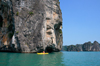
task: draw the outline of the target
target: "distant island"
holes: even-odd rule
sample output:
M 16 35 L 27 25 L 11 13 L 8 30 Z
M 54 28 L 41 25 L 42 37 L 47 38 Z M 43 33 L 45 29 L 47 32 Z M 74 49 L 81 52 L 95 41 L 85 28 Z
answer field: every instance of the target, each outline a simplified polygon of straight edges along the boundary
M 96 41 L 95 40 L 92 44 L 89 40 L 89 42 L 85 42 L 84 44 L 79 44 L 67 46 L 63 46 L 62 49 L 62 51 L 100 51 L 100 43 L 99 43 Z

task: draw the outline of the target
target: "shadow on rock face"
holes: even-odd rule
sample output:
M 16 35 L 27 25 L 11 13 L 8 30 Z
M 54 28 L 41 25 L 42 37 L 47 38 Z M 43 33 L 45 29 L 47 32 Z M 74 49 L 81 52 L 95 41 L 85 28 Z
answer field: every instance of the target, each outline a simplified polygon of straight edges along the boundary
M 39 49 L 38 52 L 38 53 L 42 53 L 44 50 L 43 49 Z
M 53 48 L 51 47 L 46 47 L 45 51 L 50 53 L 53 52 Z
M 2 27 L 3 23 L 3 19 L 1 15 L 0 16 L 0 27 Z

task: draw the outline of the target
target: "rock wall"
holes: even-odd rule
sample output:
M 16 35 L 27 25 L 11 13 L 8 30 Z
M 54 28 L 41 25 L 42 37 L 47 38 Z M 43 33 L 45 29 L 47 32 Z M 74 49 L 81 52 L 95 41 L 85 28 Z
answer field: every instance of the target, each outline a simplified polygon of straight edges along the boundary
M 12 5 L 11 1 L 4 0 L 0 0 L 0 50 L 3 50 L 1 51 L 6 50 L 11 50 L 9 51 L 13 50 L 11 48 L 10 42 L 11 44 L 12 37 L 14 33 L 14 28 L 15 30 L 14 25 L 13 11 L 12 7 L 11 3 Z
M 60 51 L 62 47 L 63 40 L 62 39 L 62 14 L 60 9 L 59 2 L 58 0 L 4 0 L 0 1 L 2 2 L 6 1 L 7 3 L 6 4 L 12 7 L 8 8 L 9 9 L 12 11 L 11 14 L 12 20 L 11 20 L 14 26 L 10 27 L 12 28 L 11 30 L 13 34 L 12 33 L 13 37 L 12 35 L 11 38 L 6 42 L 10 42 L 7 45 L 12 49 L 7 49 L 9 50 L 19 52 L 40 52 L 44 50 L 48 52 L 56 51 Z M 4 45 L 5 46 L 4 42 L 2 42 L 1 41 L 0 46 L 3 50 L 3 46 L 2 48 L 1 45 Z M 3 16 L 1 14 L 1 21 Z M 2 40 L 3 40 L 2 36 L 1 39 Z M 4 11 L 8 11 L 6 13 L 9 11 L 7 10 Z M 9 20 L 6 21 L 9 22 Z M 7 15 L 9 18 L 8 14 Z M 3 28 L 2 26 L 1 28 Z M 6 30 L 8 30 L 7 28 Z M 12 30 L 14 30 L 13 32 Z M 8 34 L 7 32 L 6 34 Z M 8 3 L 9 2 L 11 3 Z
M 68 46 L 63 46 L 66 47 L 66 49 L 64 48 L 66 51 L 100 51 L 100 44 L 96 41 L 93 42 L 95 43 L 87 42 L 83 44 L 72 45 Z

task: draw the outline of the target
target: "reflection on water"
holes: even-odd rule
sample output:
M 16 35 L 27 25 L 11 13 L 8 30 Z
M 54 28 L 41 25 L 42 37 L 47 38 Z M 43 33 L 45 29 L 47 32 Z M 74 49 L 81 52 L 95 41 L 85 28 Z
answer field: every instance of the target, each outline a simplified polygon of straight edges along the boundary
M 39 57 L 39 64 L 37 65 L 46 66 L 64 66 L 62 63 L 62 57 L 63 53 L 61 52 L 57 52 L 59 53 L 53 53 L 46 55 L 39 55 L 40 59 Z
M 61 52 L 57 52 L 59 53 L 51 53 L 47 55 L 40 55 L 29 53 L 31 54 L 19 53 L 0 53 L 0 66 L 66 66 L 61 62 L 63 62 L 62 59 L 63 61 L 62 55 L 63 57 L 63 53 Z
M 64 66 L 100 66 L 100 52 L 65 52 L 67 51 L 63 52 L 63 57 L 62 55 L 63 59 L 63 62 L 62 63 L 66 65 Z
M 26 53 L 0 53 L 0 66 L 100 66 L 100 52 L 57 52 L 55 53 L 51 53 L 47 55 L 39 55 L 31 53 L 27 54 L 28 53 L 24 54 Z

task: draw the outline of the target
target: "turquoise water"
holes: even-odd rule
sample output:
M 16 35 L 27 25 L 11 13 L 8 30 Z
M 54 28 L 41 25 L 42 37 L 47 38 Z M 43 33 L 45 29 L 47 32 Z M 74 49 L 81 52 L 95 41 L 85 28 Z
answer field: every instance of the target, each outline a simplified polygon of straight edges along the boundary
M 39 55 L 31 53 L 10 53 L 0 52 L 0 66 L 100 66 L 100 52 L 59 52 L 51 53 L 47 55 Z

